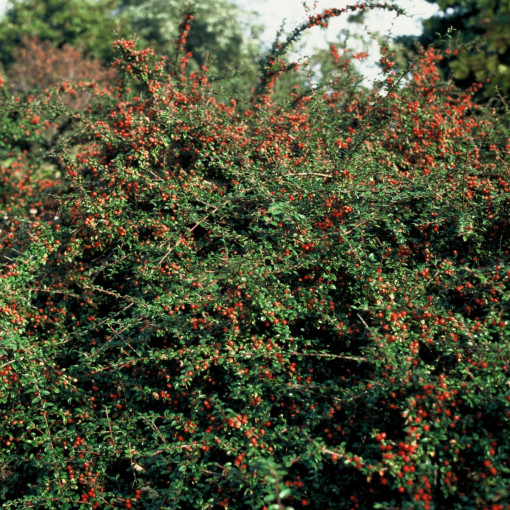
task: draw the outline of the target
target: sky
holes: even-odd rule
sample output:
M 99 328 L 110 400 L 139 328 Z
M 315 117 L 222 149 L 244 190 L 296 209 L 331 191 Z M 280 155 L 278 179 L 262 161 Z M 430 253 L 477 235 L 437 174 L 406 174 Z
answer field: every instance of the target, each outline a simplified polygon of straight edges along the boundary
M 405 10 L 409 15 L 396 17 L 394 13 L 381 10 L 374 10 L 368 14 L 365 25 L 358 26 L 347 23 L 347 16 L 341 16 L 331 21 L 328 29 L 324 30 L 317 27 L 310 30 L 306 39 L 306 47 L 299 53 L 304 57 L 308 49 L 327 46 L 327 42 L 335 42 L 336 37 L 343 28 L 348 28 L 366 33 L 376 31 L 383 35 L 416 35 L 421 33 L 421 19 L 431 17 L 437 10 L 437 6 L 424 0 L 396 0 L 395 3 Z M 320 12 L 327 8 L 335 7 L 340 8 L 356 3 L 356 0 L 255 0 L 233 0 L 233 3 L 246 10 L 257 12 L 262 23 L 265 28 L 262 39 L 267 46 L 271 44 L 284 19 L 287 31 L 291 30 L 310 15 L 313 11 L 316 4 L 315 12 Z M 379 57 L 378 47 L 374 42 L 368 50 L 372 56 L 362 67 L 362 71 L 369 81 L 377 77 L 379 70 L 375 64 Z M 353 49 L 359 51 L 367 48 L 357 47 L 353 40 Z M 309 12 L 305 11 L 304 3 L 313 9 Z

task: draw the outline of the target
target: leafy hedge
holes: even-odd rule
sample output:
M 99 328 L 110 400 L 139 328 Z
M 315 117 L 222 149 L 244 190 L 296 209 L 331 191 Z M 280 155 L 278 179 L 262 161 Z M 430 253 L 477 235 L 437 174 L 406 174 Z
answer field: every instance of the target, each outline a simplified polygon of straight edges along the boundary
M 509 507 L 510 403 L 509 372 L 510 198 L 508 117 L 476 106 L 470 95 L 438 79 L 437 63 L 442 57 L 432 49 L 425 51 L 405 81 L 395 74 L 389 50 L 382 55 L 387 79 L 379 90 L 354 89 L 342 73 L 333 74 L 323 89 L 291 91 L 285 99 L 273 100 L 279 76 L 292 67 L 283 62 L 284 44 L 262 63 L 261 80 L 252 98 L 220 100 L 204 72 L 187 74 L 187 54 L 172 71 L 149 50 L 138 51 L 131 41 L 116 42 L 118 86 L 108 91 L 90 83 L 87 89 L 96 99 L 87 112 L 67 113 L 59 96 L 79 93 L 70 83 L 25 105 L 4 100 L 1 179 L 0 380 L 0 500 L 3 508 L 144 508 L 263 509 L 303 508 L 502 509 Z M 344 11 L 332 10 L 309 20 L 302 28 L 324 23 Z M 50 159 L 40 163 L 45 144 L 56 132 L 58 140 Z M 344 64 L 333 50 L 333 61 L 342 72 Z

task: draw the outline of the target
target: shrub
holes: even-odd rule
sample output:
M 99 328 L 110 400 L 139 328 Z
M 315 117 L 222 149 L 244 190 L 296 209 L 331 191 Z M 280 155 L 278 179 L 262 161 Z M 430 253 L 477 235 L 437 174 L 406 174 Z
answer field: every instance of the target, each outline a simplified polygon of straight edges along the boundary
M 205 72 L 186 73 L 187 54 L 169 77 L 150 49 L 139 51 L 131 41 L 117 41 L 119 84 L 111 110 L 83 115 L 80 144 L 60 156 L 63 173 L 49 217 L 40 214 L 15 231 L 15 247 L 3 241 L 1 378 L 0 475 L 5 479 L 0 499 L 5 508 L 353 508 L 505 508 L 508 503 L 509 368 L 508 305 L 510 275 L 508 150 L 510 142 L 506 120 L 476 105 L 469 94 L 439 80 L 436 64 L 441 54 L 426 50 L 406 83 L 393 74 L 390 49 L 381 57 L 388 74 L 382 89 L 347 94 L 332 85 L 275 102 L 272 92 L 280 74 L 292 68 L 283 63 L 285 43 L 262 63 L 262 77 L 251 101 L 218 101 Z M 332 10 L 311 19 L 302 27 L 323 23 L 344 10 Z

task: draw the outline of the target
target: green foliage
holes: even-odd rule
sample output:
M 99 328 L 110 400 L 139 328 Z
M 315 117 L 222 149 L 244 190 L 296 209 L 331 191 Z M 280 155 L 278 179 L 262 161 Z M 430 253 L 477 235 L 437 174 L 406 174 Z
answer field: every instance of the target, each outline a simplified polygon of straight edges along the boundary
M 510 197 L 508 118 L 476 105 L 473 96 L 440 79 L 441 52 L 424 50 L 407 80 L 395 74 L 391 48 L 381 50 L 386 79 L 380 90 L 368 91 L 346 77 L 350 59 L 332 47 L 329 73 L 317 87 L 275 92 L 281 77 L 297 68 L 285 60 L 286 44 L 276 45 L 261 63 L 261 77 L 244 97 L 224 99 L 205 71 L 193 72 L 184 45 L 175 66 L 127 40 L 115 42 L 118 85 L 115 89 L 89 88 L 96 107 L 68 114 L 74 124 L 55 148 L 53 180 L 30 153 L 42 146 L 40 128 L 66 119 L 60 98 L 76 91 L 62 88 L 27 106 L 17 118 L 9 101 L 2 102 L 1 131 L 7 133 L 1 165 L 0 242 L 0 504 L 6 508 L 332 509 L 339 508 L 466 509 L 507 508 L 510 447 L 509 385 Z M 373 4 L 314 16 L 289 35 L 289 44 L 307 29 Z M 32 141 L 26 151 L 18 147 L 23 134 Z M 36 124 L 27 123 L 34 107 L 40 117 Z
M 254 63 L 257 50 L 257 31 L 254 26 L 249 27 L 241 22 L 241 10 L 228 0 L 210 0 L 206 2 L 183 2 L 179 0 L 152 0 L 141 3 L 131 0 L 121 0 L 121 13 L 130 23 L 137 38 L 141 38 L 141 44 L 150 45 L 159 54 L 171 56 L 175 55 L 175 44 L 180 36 L 176 20 L 182 19 L 185 14 L 192 14 L 193 20 L 189 27 L 184 50 L 192 53 L 193 63 L 198 70 L 202 66 L 212 67 L 223 73 L 228 70 L 233 71 L 243 62 L 243 72 L 247 71 L 251 59 Z
M 7 68 L 13 61 L 15 52 L 21 45 L 24 38 L 37 38 L 50 41 L 55 47 L 59 48 L 66 44 L 83 49 L 88 56 L 92 56 L 107 62 L 111 60 L 113 39 L 128 34 L 123 30 L 127 27 L 112 13 L 117 5 L 116 0 L 16 0 L 7 10 L 0 23 L 0 62 Z
M 451 74 L 459 86 L 466 88 L 475 83 L 484 83 L 490 79 L 490 84 L 484 88 L 482 96 L 485 100 L 497 97 L 501 94 L 507 98 L 510 91 L 510 33 L 508 29 L 510 21 L 510 3 L 506 1 L 482 0 L 438 0 L 440 12 L 430 18 L 423 21 L 423 33 L 418 37 L 407 36 L 399 39 L 411 50 L 416 42 L 426 47 L 452 29 L 451 38 L 444 41 L 441 46 L 448 49 L 448 57 L 442 64 L 445 75 Z

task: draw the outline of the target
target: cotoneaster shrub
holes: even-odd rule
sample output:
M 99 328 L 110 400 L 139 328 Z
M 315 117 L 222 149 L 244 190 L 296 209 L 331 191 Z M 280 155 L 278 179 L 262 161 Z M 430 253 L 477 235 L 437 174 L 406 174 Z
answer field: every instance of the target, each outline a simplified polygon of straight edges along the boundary
M 0 326 L 0 454 L 1 502 L 4 508 L 76 508 L 261 509 L 302 508 L 503 509 L 508 507 L 510 409 L 508 311 L 510 273 L 508 119 L 474 105 L 471 95 L 439 80 L 436 64 L 442 56 L 428 49 L 405 82 L 393 73 L 390 49 L 382 55 L 387 79 L 381 90 L 342 90 L 343 75 L 328 77 L 328 87 L 308 93 L 291 90 L 286 100 L 273 101 L 278 76 L 291 68 L 283 62 L 285 43 L 262 63 L 262 75 L 251 99 L 219 101 L 204 71 L 187 74 L 188 54 L 170 75 L 151 50 L 139 50 L 129 41 L 117 41 L 119 84 L 111 93 L 93 89 L 102 105 L 82 114 L 72 141 L 61 146 L 57 184 L 45 195 L 38 180 L 17 180 L 14 161 L 2 166 L 3 185 L 11 188 L 2 205 L 3 221 Z M 345 12 L 333 9 L 309 20 L 299 31 Z M 39 196 L 42 203 L 32 215 L 29 208 Z

